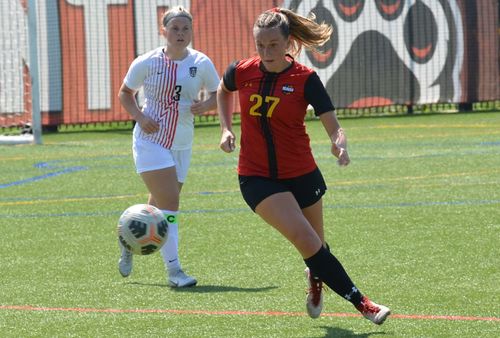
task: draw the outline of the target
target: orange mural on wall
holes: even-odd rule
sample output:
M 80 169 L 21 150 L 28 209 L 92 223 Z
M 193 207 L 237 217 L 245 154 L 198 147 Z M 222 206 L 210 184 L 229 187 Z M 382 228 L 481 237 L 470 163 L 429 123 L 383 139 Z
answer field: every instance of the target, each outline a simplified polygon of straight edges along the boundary
M 127 120 L 131 119 L 120 105 L 116 95 L 130 64 L 137 55 L 143 52 L 136 49 L 136 40 L 141 38 L 140 27 L 134 27 L 135 15 L 133 1 L 123 4 L 107 5 L 104 12 L 94 13 L 99 16 L 106 15 L 109 47 L 106 53 L 89 43 L 89 33 L 95 36 L 107 30 L 100 18 L 101 27 L 86 27 L 90 21 L 85 19 L 85 15 L 92 15 L 92 11 L 84 6 L 71 4 L 71 1 L 59 0 L 60 26 L 65 28 L 60 31 L 62 70 L 62 83 L 63 99 L 61 112 L 47 112 L 44 116 L 44 124 L 64 124 Z M 236 2 L 228 0 L 208 2 L 199 0 L 192 0 L 189 8 L 194 18 L 194 31 L 192 47 L 205 53 L 212 59 L 220 75 L 231 61 L 255 54 L 252 36 L 253 21 L 259 13 L 273 6 L 273 1 Z M 96 70 L 96 65 L 102 62 L 109 57 L 109 67 L 100 67 Z M 162 13 L 168 6 L 157 6 L 156 11 Z M 162 43 L 158 23 L 157 40 Z M 94 62 L 94 68 L 89 66 L 89 62 Z M 158 18 L 148 18 L 145 20 L 158 20 Z M 103 87 L 103 83 L 110 85 Z
M 285 0 L 281 1 L 263 0 L 248 1 L 240 0 L 134 0 L 47 0 L 37 2 L 38 18 L 37 26 L 40 79 L 40 105 L 42 112 L 42 122 L 45 126 L 131 120 L 120 104 L 117 93 L 130 64 L 137 56 L 163 44 L 159 20 L 169 4 L 184 4 L 194 16 L 192 47 L 205 53 L 212 59 L 221 77 L 230 62 L 256 54 L 251 27 L 260 12 L 279 5 L 303 15 L 314 13 L 318 20 L 332 24 L 334 31 L 332 38 L 321 50 L 323 54 L 303 52 L 297 60 L 317 71 L 337 107 L 361 108 L 380 105 L 397 104 L 405 105 L 450 102 L 457 103 L 500 100 L 498 17 L 498 1 L 437 0 L 432 2 L 381 0 Z M 31 107 L 30 87 L 26 71 L 29 62 L 27 21 L 26 0 L 9 1 L 14 6 L 0 14 L 0 19 L 12 23 L 0 43 L 3 51 L 14 44 L 4 39 L 17 39 L 18 50 L 8 51 L 0 61 L 6 72 L 0 76 L 0 127 L 26 118 Z

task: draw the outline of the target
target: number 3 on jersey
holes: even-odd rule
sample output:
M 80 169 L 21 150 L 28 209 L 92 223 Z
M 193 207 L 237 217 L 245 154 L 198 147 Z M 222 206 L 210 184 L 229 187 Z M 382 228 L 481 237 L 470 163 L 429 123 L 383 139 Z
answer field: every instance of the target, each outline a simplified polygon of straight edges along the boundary
M 265 96 L 265 98 L 258 94 L 252 94 L 249 99 L 251 102 L 255 102 L 251 107 L 249 113 L 249 114 L 253 116 L 262 116 L 262 115 L 259 111 L 259 110 L 263 103 L 264 102 L 268 103 L 268 109 L 266 114 L 267 118 L 271 118 L 274 110 L 278 104 L 280 100 L 280 98 L 272 96 Z
M 176 85 L 174 91 L 175 91 L 175 95 L 173 96 L 173 100 L 175 101 L 179 101 L 180 99 L 180 98 L 182 87 L 181 85 Z

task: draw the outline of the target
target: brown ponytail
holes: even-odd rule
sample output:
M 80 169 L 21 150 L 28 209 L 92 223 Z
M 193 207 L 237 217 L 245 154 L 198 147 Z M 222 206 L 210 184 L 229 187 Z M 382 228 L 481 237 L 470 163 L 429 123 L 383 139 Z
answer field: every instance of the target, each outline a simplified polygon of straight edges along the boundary
M 294 57 L 299 54 L 303 46 L 309 49 L 315 50 L 329 40 L 332 33 L 332 26 L 325 23 L 318 23 L 314 21 L 315 17 L 312 13 L 310 17 L 301 16 L 290 10 L 276 7 L 261 14 L 257 19 L 254 25 L 254 29 L 278 27 L 285 38 L 291 36 L 292 45 L 290 52 Z

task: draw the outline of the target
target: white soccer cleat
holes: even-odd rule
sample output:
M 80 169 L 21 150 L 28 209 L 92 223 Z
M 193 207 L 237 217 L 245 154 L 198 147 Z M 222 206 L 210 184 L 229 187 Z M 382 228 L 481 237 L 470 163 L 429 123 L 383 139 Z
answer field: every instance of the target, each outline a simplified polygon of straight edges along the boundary
M 322 281 L 318 278 L 314 278 L 311 274 L 309 268 L 306 268 L 304 272 L 305 272 L 306 279 L 308 286 L 307 294 L 306 299 L 306 307 L 308 315 L 312 318 L 318 318 L 322 312 L 323 304 L 323 285 Z
M 183 270 L 179 269 L 178 270 L 170 271 L 168 273 L 168 283 L 170 287 L 178 288 L 183 287 L 189 287 L 194 286 L 197 284 L 197 280 L 194 278 L 184 273 Z
M 364 317 L 373 322 L 374 324 L 381 325 L 391 313 L 389 308 L 385 306 L 377 304 L 373 302 L 365 296 L 363 296 L 360 304 L 356 307 L 358 311 L 362 313 Z
M 121 255 L 118 264 L 119 271 L 122 276 L 127 278 L 130 274 L 132 270 L 133 262 L 133 255 L 132 253 L 121 246 Z

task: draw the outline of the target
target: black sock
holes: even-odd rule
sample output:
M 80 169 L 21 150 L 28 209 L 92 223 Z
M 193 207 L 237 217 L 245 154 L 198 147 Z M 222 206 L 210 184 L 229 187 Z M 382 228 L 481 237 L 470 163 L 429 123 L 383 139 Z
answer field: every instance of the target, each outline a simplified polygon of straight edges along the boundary
M 313 278 L 316 279 L 321 279 L 311 270 L 313 269 L 310 269 L 310 273 Z M 325 242 L 324 246 L 328 252 L 331 252 L 328 243 Z
M 318 252 L 311 257 L 304 260 L 306 264 L 309 268 L 313 276 L 317 276 L 336 293 L 356 306 L 361 302 L 362 294 L 355 286 L 341 264 L 334 255 L 330 253 L 327 249 L 322 246 Z

